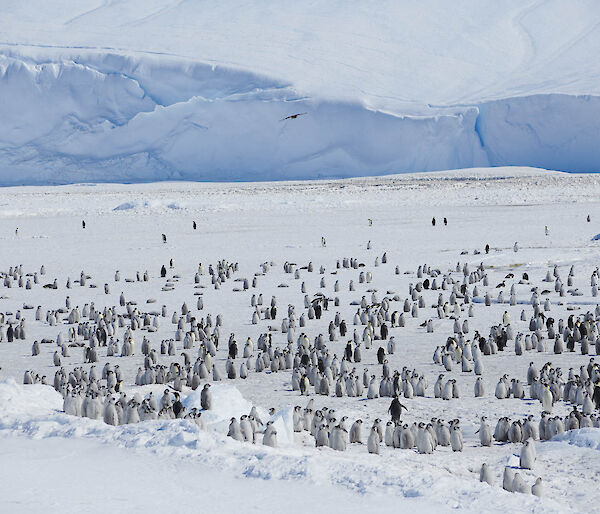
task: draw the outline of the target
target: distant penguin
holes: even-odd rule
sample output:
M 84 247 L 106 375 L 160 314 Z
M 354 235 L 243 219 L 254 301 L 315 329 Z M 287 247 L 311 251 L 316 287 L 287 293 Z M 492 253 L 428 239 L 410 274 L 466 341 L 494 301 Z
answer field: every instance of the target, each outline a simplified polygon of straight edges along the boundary
M 162 239 L 163 243 L 167 243 L 167 238 L 165 234 L 163 232 L 162 237 Z

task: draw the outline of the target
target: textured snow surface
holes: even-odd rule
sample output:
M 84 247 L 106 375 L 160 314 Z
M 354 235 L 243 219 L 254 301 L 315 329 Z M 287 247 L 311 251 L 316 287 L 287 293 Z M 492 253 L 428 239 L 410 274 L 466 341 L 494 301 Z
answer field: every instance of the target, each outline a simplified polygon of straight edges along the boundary
M 484 357 L 485 398 L 473 398 L 474 375 L 455 369 L 444 376 L 457 379 L 462 398 L 448 402 L 433 398 L 432 387 L 442 368 L 432 363 L 433 350 L 452 334 L 452 319 L 437 319 L 433 310 L 425 309 L 404 327 L 390 329 L 398 342 L 396 354 L 388 356 L 392 369 L 415 368 L 430 381 L 426 397 L 401 400 L 410 408 L 403 418 L 410 423 L 438 417 L 460 420 L 465 440 L 463 453 L 440 447 L 431 456 L 381 446 L 381 456 L 369 455 L 364 445 L 352 444 L 346 452 L 315 448 L 310 435 L 289 433 L 291 407 L 307 402 L 290 388 L 290 372 L 250 372 L 247 379 L 226 380 L 212 385 L 214 410 L 206 413 L 207 432 L 186 420 L 158 420 L 114 427 L 88 419 L 65 415 L 60 395 L 47 385 L 21 386 L 24 370 L 31 369 L 52 381 L 54 344 L 42 344 L 40 356 L 31 357 L 31 342 L 66 332 L 67 326 L 35 321 L 34 311 L 22 309 L 28 303 L 54 310 L 69 295 L 74 306 L 94 301 L 97 309 L 118 304 L 121 290 L 143 310 L 149 297 L 177 312 L 183 302 L 195 307 L 193 275 L 200 261 L 206 265 L 223 258 L 240 263 L 239 275 L 251 277 L 265 260 L 276 262 L 267 275 L 258 277 L 258 289 L 237 293 L 231 280 L 215 291 L 206 275 L 202 277 L 204 308 L 195 315 L 223 313 L 222 341 L 214 363 L 224 372 L 227 335 L 233 331 L 239 344 L 282 320 L 251 323 L 250 294 L 277 295 L 281 313 L 289 303 L 302 306 L 301 282 L 305 281 L 311 294 L 320 290 L 333 297 L 333 280 L 340 279 L 340 312 L 349 323 L 357 307 L 350 305 L 374 288 L 380 296 L 393 289 L 403 298 L 419 264 L 427 263 L 448 273 L 460 261 L 475 266 L 484 260 L 490 277 L 490 292 L 511 270 L 517 278 L 525 270 L 536 284 L 556 262 L 562 277 L 575 265 L 574 284 L 584 295 L 560 298 L 553 292 L 550 315 L 557 318 L 594 310 L 598 299 L 591 296 L 589 277 L 598 264 L 597 224 L 600 217 L 600 176 L 575 175 L 524 168 L 494 168 L 335 181 L 230 184 L 164 183 L 136 185 L 96 184 L 55 187 L 20 187 L 0 189 L 0 240 L 5 251 L 1 270 L 20 263 L 28 273 L 46 266 L 46 274 L 33 289 L 1 287 L 0 309 L 10 320 L 19 309 L 27 320 L 27 340 L 0 344 L 0 512 L 163 512 L 176 509 L 228 512 L 276 510 L 272 505 L 285 505 L 285 511 L 416 512 L 585 512 L 600 501 L 597 486 L 599 429 L 586 429 L 536 444 L 538 458 L 533 470 L 518 470 L 529 486 L 541 475 L 546 493 L 542 499 L 501 490 L 503 467 L 518 468 L 520 445 L 507 443 L 481 448 L 476 432 L 480 415 L 521 419 L 531 413 L 538 422 L 541 409 L 538 401 L 494 398 L 494 386 L 503 373 L 524 382 L 530 360 L 539 368 L 548 360 L 565 371 L 588 363 L 590 356 L 575 353 L 529 352 L 517 357 L 511 345 L 501 354 Z M 255 405 L 263 421 L 269 420 L 268 410 L 274 408 L 279 448 L 240 443 L 226 437 L 227 419 L 247 412 Z M 470 329 L 486 334 L 507 309 L 517 331 L 527 331 L 527 322 L 518 321 L 521 308 L 531 315 L 531 285 L 517 285 L 518 305 L 476 303 Z M 313 396 L 317 409 L 326 406 L 369 427 L 375 418 L 388 419 L 389 398 L 375 399 Z M 123 370 L 127 394 L 162 394 L 164 385 L 134 386 L 133 378 L 144 357 L 139 353 L 140 331 L 135 331 L 136 353 L 128 358 L 100 356 L 98 367 L 108 361 Z M 374 273 L 372 284 L 358 284 L 357 270 L 340 270 L 334 275 L 336 259 L 354 255 Z M 326 274 L 301 272 L 301 281 L 281 271 L 285 261 L 326 266 Z M 178 275 L 175 291 L 161 291 L 160 266 L 172 258 Z M 159 332 L 147 334 L 154 348 L 175 333 L 170 320 L 161 318 Z M 325 332 L 335 309 L 331 308 L 322 320 L 310 320 L 305 330 L 312 337 Z M 62 363 L 68 371 L 83 365 L 81 348 L 72 347 Z M 67 277 L 76 278 L 83 269 L 98 287 L 64 287 Z M 373 346 L 356 366 L 380 375 Z M 482 462 L 488 463 L 495 483 L 491 487 L 478 481 Z M 187 406 L 198 406 L 198 394 L 185 387 L 181 397 Z M 160 356 L 160 363 L 182 362 L 180 341 L 175 357 Z M 558 401 L 552 414 L 565 415 L 572 406 Z M 273 344 L 283 349 L 286 335 L 273 331 Z M 147 269 L 149 282 L 124 281 Z M 419 324 L 432 316 L 435 333 L 427 333 Z M 448 217 L 449 225 L 431 227 L 431 217 Z M 330 350 L 341 356 L 344 340 L 328 343 Z M 376 268 L 372 263 L 386 250 L 389 262 Z M 493 248 L 489 255 L 472 255 L 487 243 Z M 40 287 L 57 277 L 58 290 Z M 438 297 L 436 291 L 427 293 L 428 306 Z M 357 291 L 348 292 L 348 280 L 355 280 Z M 116 268 L 123 274 L 119 284 L 113 281 Z M 103 283 L 110 283 L 110 295 L 104 295 Z M 326 279 L 326 289 L 318 288 L 321 276 Z M 321 234 L 327 238 L 327 247 L 320 246 Z M 515 239 L 522 249 L 513 253 Z M 188 351 L 194 359 L 197 347 Z
M 270 180 L 360 176 L 484 166 L 525 165 L 576 172 L 599 171 L 600 149 L 595 137 L 600 127 L 600 65 L 596 56 L 600 41 L 600 6 L 594 0 L 510 1 L 502 2 L 467 0 L 332 2 L 267 1 L 256 4 L 236 0 L 196 2 L 131 0 L 116 2 L 95 0 L 44 2 L 4 1 L 0 43 L 0 184 L 51 184 L 90 181 L 219 180 Z M 297 113 L 307 113 L 295 119 L 280 120 Z

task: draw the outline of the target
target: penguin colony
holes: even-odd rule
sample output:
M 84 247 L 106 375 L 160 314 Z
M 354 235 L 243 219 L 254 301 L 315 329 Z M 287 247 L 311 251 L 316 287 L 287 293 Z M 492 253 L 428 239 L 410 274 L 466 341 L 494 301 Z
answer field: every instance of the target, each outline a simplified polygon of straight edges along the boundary
M 372 455 L 397 448 L 429 455 L 444 447 L 460 453 L 466 444 L 482 447 L 481 459 L 485 461 L 485 447 L 502 444 L 519 455 L 519 469 L 492 470 L 484 461 L 478 474 L 481 481 L 493 485 L 503 471 L 502 486 L 507 491 L 542 495 L 542 476 L 526 484 L 525 470 L 544 471 L 536 462 L 536 441 L 544 441 L 569 430 L 600 426 L 600 363 L 593 358 L 600 353 L 600 306 L 591 304 L 578 309 L 569 300 L 584 294 L 575 286 L 576 269 L 551 265 L 541 276 L 509 270 L 496 285 L 492 281 L 500 273 L 482 264 L 457 263 L 454 268 L 443 270 L 426 264 L 405 272 L 395 265 L 396 281 L 383 293 L 370 285 L 379 267 L 392 266 L 386 252 L 374 256 L 369 240 L 370 264 L 353 257 L 340 257 L 329 270 L 325 264 L 264 262 L 254 274 L 242 276 L 239 264 L 224 259 L 207 265 L 200 263 L 192 276 L 178 275 L 173 260 L 152 271 L 147 270 L 123 279 L 117 270 L 111 282 L 97 284 L 93 275 L 84 271 L 63 281 L 49 275 L 44 266 L 32 271 L 15 264 L 0 276 L 4 294 L 19 287 L 30 300 L 15 312 L 0 312 L 0 355 L 5 344 L 30 345 L 36 366 L 24 372 L 23 384 L 50 384 L 63 396 L 65 413 L 119 425 L 157 419 L 187 419 L 206 430 L 202 413 L 214 407 L 210 383 L 232 381 L 238 386 L 251 375 L 285 374 L 286 393 L 309 397 L 304 407 L 296 405 L 293 410 L 293 428 L 302 443 L 344 452 L 350 445 L 361 445 Z M 440 415 L 411 420 L 411 399 L 418 397 L 429 400 L 431 412 L 452 412 L 452 404 L 466 395 L 510 401 L 536 402 L 529 415 L 517 420 L 503 415 L 493 420 L 473 413 L 469 418 Z M 402 347 L 410 353 L 411 341 L 402 335 L 403 328 L 411 324 L 431 338 L 433 365 L 440 368 L 436 377 L 407 363 L 394 370 L 389 359 Z M 230 420 L 227 435 L 238 441 L 278 447 L 277 432 L 271 419 L 262 421 L 255 407 L 246 415 Z M 206 288 L 246 295 L 248 308 L 240 313 L 236 333 L 223 334 L 223 315 L 206 309 L 203 292 Z M 182 283 L 194 284 L 194 298 L 183 298 L 177 311 L 169 311 L 165 303 L 157 309 L 155 298 L 131 297 L 125 284 L 147 282 L 160 294 L 175 294 Z M 361 403 L 388 397 L 390 407 L 366 412 L 364 418 L 351 419 L 335 408 L 337 399 L 346 397 Z M 486 390 L 486 362 L 511 355 L 520 371 L 498 377 L 494 390 Z M 261 283 L 267 275 L 277 275 L 280 287 L 298 288 L 304 300 L 281 307 L 274 292 L 263 291 Z M 107 301 L 76 304 L 70 299 L 74 290 L 101 289 Z M 471 330 L 480 310 L 493 307 L 503 312 L 492 326 Z M 181 398 L 200 387 L 201 409 L 186 410 Z M 553 357 L 568 353 L 578 365 L 565 369 L 552 363 Z M 597 297 L 600 274 L 597 268 L 585 279 L 593 297 Z M 54 303 L 43 307 L 35 302 L 40 288 L 52 293 Z M 136 392 L 136 386 L 165 385 L 162 395 Z M 461 425 L 478 425 L 473 437 L 465 442 Z M 356 296 L 347 306 L 342 303 L 338 294 L 342 288 Z M 251 325 L 260 325 L 261 333 L 255 340 L 243 332 Z M 472 377 L 472 390 L 460 389 L 458 377 Z M 527 356 L 541 353 L 545 363 L 538 367 Z M 45 337 L 30 340 L 30 327 Z M 318 276 L 317 287 L 306 285 L 311 276 Z M 325 333 L 313 330 L 317 323 L 328 326 Z M 521 311 L 515 324 L 510 312 Z M 122 371 L 136 367 L 134 374 Z

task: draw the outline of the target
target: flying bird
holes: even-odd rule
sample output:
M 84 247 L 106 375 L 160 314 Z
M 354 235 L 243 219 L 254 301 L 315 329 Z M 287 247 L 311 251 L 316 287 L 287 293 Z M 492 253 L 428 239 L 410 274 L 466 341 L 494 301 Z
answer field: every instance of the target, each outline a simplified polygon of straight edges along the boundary
M 308 113 L 306 112 L 302 112 L 304 113 L 299 113 L 288 116 L 281 119 L 280 121 L 284 121 L 290 119 L 296 119 L 300 116 L 305 115 Z

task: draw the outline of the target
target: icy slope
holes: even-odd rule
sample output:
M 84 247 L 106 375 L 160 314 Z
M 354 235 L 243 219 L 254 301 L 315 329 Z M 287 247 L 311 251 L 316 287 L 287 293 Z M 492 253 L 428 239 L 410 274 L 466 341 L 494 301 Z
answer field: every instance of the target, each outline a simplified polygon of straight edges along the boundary
M 600 124 L 600 65 L 596 57 L 600 42 L 600 6 L 593 1 L 507 2 L 445 1 L 341 2 L 182 2 L 85 0 L 81 2 L 6 2 L 0 35 L 0 184 L 177 179 L 218 180 L 342 177 L 493 165 L 529 165 L 569 171 L 600 171 L 600 151 L 594 139 Z M 280 121 L 285 116 L 306 112 L 296 119 Z

